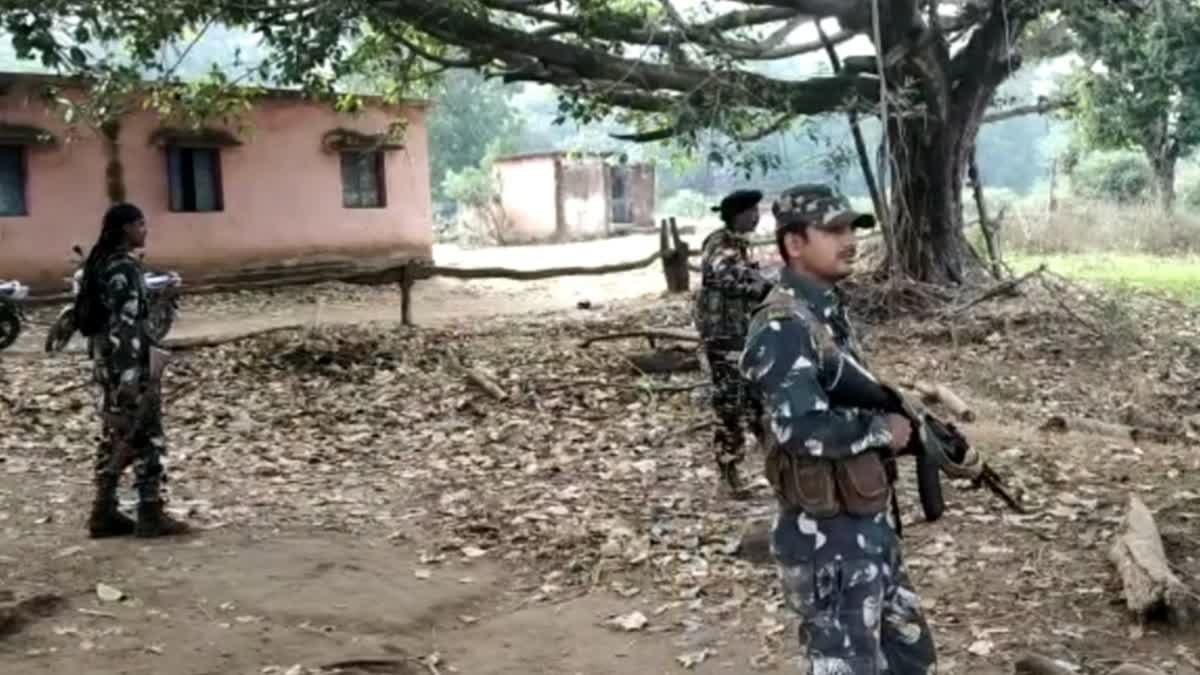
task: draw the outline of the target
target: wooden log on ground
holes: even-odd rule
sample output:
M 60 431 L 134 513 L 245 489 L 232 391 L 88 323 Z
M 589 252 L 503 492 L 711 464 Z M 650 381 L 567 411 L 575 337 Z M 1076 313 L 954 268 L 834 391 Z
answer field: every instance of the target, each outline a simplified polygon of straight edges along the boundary
M 1014 665 L 1015 675 L 1075 675 L 1075 671 L 1066 667 L 1055 660 L 1040 654 L 1030 653 L 1019 659 Z
M 303 324 L 285 324 L 247 330 L 231 333 L 185 337 L 169 337 L 163 340 L 163 346 L 172 351 L 182 351 L 217 346 L 273 333 L 297 329 L 303 327 Z
M 773 559 L 770 550 L 770 544 L 772 523 L 772 519 L 761 519 L 752 522 L 746 526 L 742 533 L 736 555 L 750 563 L 766 565 L 771 563 Z
M 939 400 L 945 404 L 947 408 L 961 420 L 965 422 L 972 422 L 975 418 L 975 414 L 966 403 L 944 384 L 939 384 L 935 386 L 935 391 Z
M 596 342 L 641 337 L 649 339 L 656 339 L 673 340 L 696 343 L 701 342 L 698 334 L 692 331 L 669 329 L 644 329 L 639 330 L 597 335 L 585 339 L 580 346 L 585 348 Z
M 1170 443 L 1177 439 L 1179 435 L 1153 429 L 1145 429 L 1126 425 L 1079 417 L 1067 417 L 1055 415 L 1048 418 L 1040 427 L 1040 431 L 1063 433 L 1069 431 L 1076 431 L 1101 436 L 1131 440 L 1135 442 L 1146 441 L 1160 443 Z
M 506 400 L 507 394 L 497 384 L 477 370 L 466 366 L 461 362 L 455 354 L 451 353 L 447 353 L 446 357 L 451 366 L 460 372 L 471 382 L 495 399 L 501 401 Z
M 976 418 L 975 414 L 968 405 L 947 386 L 943 384 L 934 384 L 924 381 L 916 381 L 913 386 L 927 404 L 942 403 L 956 416 L 964 422 L 971 422 Z
M 1175 625 L 1187 624 L 1193 614 L 1194 595 L 1170 569 L 1160 535 L 1152 513 L 1137 495 L 1130 495 L 1123 530 L 1114 541 L 1109 551 L 1109 559 L 1116 567 L 1121 578 L 1126 606 L 1140 621 L 1162 618 Z
M 686 349 L 675 348 L 632 355 L 627 357 L 636 373 L 643 374 L 667 374 L 699 371 L 701 368 L 698 356 L 694 349 Z
M 1162 671 L 1155 669 L 1131 663 L 1128 663 L 1117 666 L 1106 675 L 1165 675 Z

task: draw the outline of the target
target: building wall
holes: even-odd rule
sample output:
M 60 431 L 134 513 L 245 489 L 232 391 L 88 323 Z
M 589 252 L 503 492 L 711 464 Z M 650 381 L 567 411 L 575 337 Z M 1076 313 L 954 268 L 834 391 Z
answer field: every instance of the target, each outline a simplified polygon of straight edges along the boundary
M 263 100 L 248 116 L 241 146 L 220 149 L 220 166 L 224 209 L 218 212 L 182 213 L 169 211 L 166 151 L 148 141 L 159 124 L 154 113 L 140 112 L 127 118 L 122 126 L 120 151 L 128 199 L 144 209 L 150 229 L 146 258 L 151 265 L 179 269 L 186 277 L 212 275 L 260 265 L 382 256 L 428 258 L 432 257 L 432 217 L 424 107 L 408 105 L 389 109 L 373 108 L 358 116 L 337 115 L 325 105 L 280 96 Z M 0 217 L 0 278 L 18 278 L 37 287 L 59 288 L 70 269 L 70 245 L 78 243 L 86 249 L 94 242 L 107 201 L 104 178 L 106 161 L 102 141 L 87 128 L 67 129 L 58 110 L 48 108 L 36 93 L 38 85 L 32 82 L 18 85 L 0 100 L 0 122 L 31 124 L 53 131 L 61 141 L 55 148 L 28 148 L 26 165 L 28 217 Z M 378 134 L 397 116 L 408 121 L 404 148 L 386 152 L 384 161 L 385 209 L 344 209 L 339 154 L 324 151 L 320 139 L 331 128 L 342 127 Z
M 606 180 L 606 165 L 602 159 L 596 158 L 569 159 L 564 157 L 560 174 L 559 197 L 561 201 L 563 220 L 559 238 L 566 240 L 579 240 L 606 237 L 609 233 L 609 205 Z
M 559 219 L 557 197 L 557 175 L 556 156 L 548 154 L 506 158 L 495 163 L 499 197 L 506 221 L 500 229 L 502 243 L 527 243 L 552 240 L 557 236 Z
M 651 164 L 631 164 L 629 168 L 629 184 L 630 202 L 633 215 L 633 223 L 639 227 L 654 227 L 656 200 L 656 180 L 655 167 Z

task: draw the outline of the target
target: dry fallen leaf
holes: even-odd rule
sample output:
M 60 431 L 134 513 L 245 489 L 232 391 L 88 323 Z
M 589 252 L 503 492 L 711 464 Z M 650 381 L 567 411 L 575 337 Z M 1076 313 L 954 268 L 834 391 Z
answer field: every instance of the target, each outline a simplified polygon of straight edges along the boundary
M 648 620 L 646 616 L 639 611 L 635 610 L 631 612 L 610 619 L 604 624 L 611 628 L 618 629 L 629 632 L 641 630 L 648 624 Z
M 691 669 L 702 663 L 715 653 L 711 650 L 706 648 L 698 651 L 686 653 L 676 657 L 676 661 L 682 666 L 687 669 Z
M 96 593 L 100 600 L 107 602 L 117 602 L 123 599 L 125 595 L 122 591 L 114 587 L 104 583 L 98 583 L 96 587 Z
M 430 579 L 432 576 L 432 571 L 425 569 L 418 569 L 414 571 L 414 576 L 419 579 L 426 580 Z
M 970 653 L 977 656 L 989 656 L 992 652 L 995 646 L 993 642 L 989 640 L 983 639 L 981 640 L 977 640 L 970 645 L 967 650 Z

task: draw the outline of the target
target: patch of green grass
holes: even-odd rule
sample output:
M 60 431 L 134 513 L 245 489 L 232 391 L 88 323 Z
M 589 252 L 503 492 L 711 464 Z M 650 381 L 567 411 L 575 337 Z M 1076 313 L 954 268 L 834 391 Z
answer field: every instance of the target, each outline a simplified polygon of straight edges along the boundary
M 1139 254 L 1089 253 L 1081 254 L 1028 255 L 1022 254 L 1010 256 L 1008 262 L 1018 274 L 1031 270 L 1043 263 L 1053 272 L 1078 281 L 1092 282 L 1114 289 L 1132 289 L 1162 293 L 1183 300 L 1200 304 L 1200 258 L 1192 256 L 1168 257 Z

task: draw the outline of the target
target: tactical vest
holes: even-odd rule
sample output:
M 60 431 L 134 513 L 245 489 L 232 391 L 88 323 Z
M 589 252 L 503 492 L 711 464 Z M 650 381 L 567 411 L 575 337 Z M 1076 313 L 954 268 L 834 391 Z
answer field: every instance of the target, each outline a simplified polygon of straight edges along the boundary
M 735 351 L 743 349 L 749 326 L 749 316 L 758 299 L 734 290 L 715 288 L 708 259 L 714 249 L 723 246 L 735 246 L 742 262 L 746 264 L 750 263 L 748 243 L 725 229 L 720 229 L 710 234 L 702 244 L 703 257 L 701 286 L 697 294 L 693 317 L 696 328 L 708 350 Z
M 890 485 L 895 480 L 894 465 L 885 463 L 878 452 L 865 452 L 847 459 L 833 460 L 827 458 L 790 455 L 779 446 L 773 434 L 767 433 L 765 474 L 781 504 L 788 508 L 798 508 L 814 518 L 829 518 L 844 513 L 860 516 L 873 516 L 887 509 L 889 500 L 895 497 Z M 856 361 L 860 358 L 856 352 L 853 335 L 849 332 L 845 337 L 845 345 L 839 346 L 831 327 L 819 319 L 804 300 L 795 297 L 777 286 L 755 310 L 755 321 L 804 321 L 814 341 L 821 360 L 839 357 L 839 351 L 846 350 Z M 842 379 L 846 372 L 839 366 L 835 383 L 818 374 L 823 386 L 855 388 L 854 377 Z M 769 410 L 764 410 L 763 425 L 769 429 Z M 837 393 L 826 388 L 831 400 L 838 398 Z

